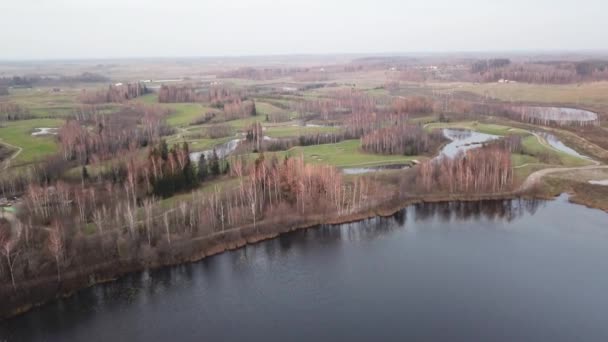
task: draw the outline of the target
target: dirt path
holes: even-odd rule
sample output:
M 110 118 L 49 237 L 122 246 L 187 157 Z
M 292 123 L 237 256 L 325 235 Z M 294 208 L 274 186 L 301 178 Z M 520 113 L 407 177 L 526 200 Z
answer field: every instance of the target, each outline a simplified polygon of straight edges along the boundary
M 7 159 L 8 160 L 3 161 L 4 165 L 2 168 L 4 170 L 8 169 L 8 168 L 10 165 L 12 160 L 19 156 L 23 150 L 23 148 L 8 143 L 0 139 L 0 144 L 2 144 L 6 146 L 8 146 L 17 150 L 12 156 Z
M 520 192 L 524 192 L 529 190 L 535 185 L 539 183 L 543 177 L 553 174 L 562 172 L 571 171 L 589 170 L 598 169 L 608 169 L 608 165 L 601 165 L 592 165 L 579 167 L 559 168 L 550 168 L 537 171 L 530 174 L 517 191 Z

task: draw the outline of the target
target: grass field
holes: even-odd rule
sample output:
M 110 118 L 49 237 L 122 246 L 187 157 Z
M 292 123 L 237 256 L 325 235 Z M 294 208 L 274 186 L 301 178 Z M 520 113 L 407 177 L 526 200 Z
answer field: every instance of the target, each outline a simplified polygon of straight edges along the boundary
M 44 89 L 32 88 L 30 89 L 12 89 L 9 96 L 5 97 L 7 101 L 15 103 L 23 107 L 28 109 L 31 114 L 38 117 L 64 117 L 71 114 L 80 104 L 77 100 L 79 91 L 73 90 L 64 90 L 60 92 L 53 92 L 52 89 Z
M 279 113 L 286 112 L 286 111 L 273 105 L 269 103 L 256 101 L 255 104 L 258 115 L 262 115 Z
M 23 149 L 21 153 L 16 158 L 11 164 L 16 165 L 23 163 L 31 162 L 47 155 L 57 152 L 58 146 L 55 135 L 35 136 L 31 135 L 35 128 L 44 127 L 58 127 L 63 124 L 63 120 L 57 119 L 34 119 L 30 120 L 16 121 L 4 123 L 0 130 L 0 140 L 9 144 L 17 146 Z
M 265 135 L 276 138 L 292 137 L 296 137 L 302 135 L 314 134 L 321 133 L 329 133 L 338 131 L 340 129 L 333 127 L 316 127 L 294 126 L 276 126 L 272 127 L 268 127 L 265 132 Z
M 169 104 L 162 104 L 162 106 L 169 109 L 174 112 L 167 118 L 167 122 L 169 125 L 174 127 L 179 126 L 185 126 L 191 124 L 195 120 L 200 117 L 204 115 L 205 113 L 215 111 L 214 109 L 207 107 L 202 106 L 201 104 L 195 103 L 173 103 Z
M 440 128 L 458 128 L 467 129 L 483 133 L 504 136 L 510 134 L 516 134 L 522 136 L 523 154 L 513 154 L 512 159 L 514 166 L 518 166 L 540 162 L 539 156 L 545 155 L 557 165 L 572 166 L 577 166 L 590 165 L 589 161 L 564 153 L 553 148 L 545 141 L 534 135 L 529 131 L 504 125 L 491 124 L 475 122 L 456 122 L 452 123 L 436 123 L 428 124 L 425 128 L 429 130 Z
M 287 151 L 277 152 L 278 157 L 283 157 L 286 155 L 293 157 L 303 155 L 306 162 L 321 164 L 327 164 L 339 167 L 366 166 L 374 166 L 408 162 L 415 159 L 420 160 L 426 157 L 408 156 L 371 154 L 361 151 L 359 140 L 348 140 L 335 144 L 328 144 L 300 147 L 295 147 Z
M 471 92 L 480 95 L 507 101 L 539 102 L 546 103 L 582 104 L 593 105 L 608 105 L 608 82 L 596 82 L 591 83 L 560 85 L 548 85 L 517 83 L 464 83 L 434 84 L 431 86 L 441 90 L 450 90 Z
M 592 164 L 588 160 L 582 159 L 565 153 L 554 149 L 547 145 L 541 140 L 540 140 L 535 136 L 531 135 L 523 138 L 522 143 L 525 156 L 526 155 L 539 156 L 543 154 L 548 154 L 550 159 L 556 161 L 558 165 L 571 166 L 582 166 Z
M 27 89 L 12 89 L 9 96 L 2 97 L 0 100 L 15 103 L 25 108 L 34 116 L 42 118 L 62 118 L 73 114 L 74 110 L 82 106 L 78 99 L 78 96 L 82 90 L 73 88 L 63 88 L 58 92 L 53 91 L 52 88 L 29 88 Z M 118 108 L 117 104 L 107 103 L 109 104 L 97 105 L 99 111 L 103 113 L 110 112 Z
M 482 123 L 474 121 L 468 121 L 464 122 L 438 123 L 432 123 L 425 126 L 426 129 L 430 131 L 430 130 L 440 128 L 454 128 L 467 129 L 483 133 L 502 136 L 505 136 L 509 134 L 526 135 L 530 134 L 528 131 L 521 129 L 503 125 L 492 124 Z
M 150 93 L 143 96 L 136 98 L 136 101 L 139 101 L 148 104 L 153 104 L 158 103 L 158 95 L 155 93 Z
M 514 178 L 516 184 L 520 184 L 525 181 L 526 178 L 532 173 L 546 168 L 553 167 L 553 165 L 549 165 L 540 163 L 527 163 L 523 164 L 519 167 L 514 168 L 513 173 L 514 171 Z

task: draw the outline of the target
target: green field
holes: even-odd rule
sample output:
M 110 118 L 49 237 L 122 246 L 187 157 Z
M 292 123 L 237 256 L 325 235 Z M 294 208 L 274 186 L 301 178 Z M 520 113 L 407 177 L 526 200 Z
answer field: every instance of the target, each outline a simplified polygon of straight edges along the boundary
M 208 112 L 217 111 L 213 109 L 208 107 L 201 106 L 203 105 L 196 103 L 173 103 L 169 104 L 162 104 L 162 106 L 169 109 L 174 112 L 167 118 L 167 123 L 171 126 L 183 126 L 190 125 L 194 121 Z
M 452 123 L 435 123 L 429 124 L 424 127 L 428 130 L 443 128 L 456 128 L 467 129 L 483 133 L 495 135 L 504 136 L 511 134 L 516 134 L 522 136 L 522 140 L 523 154 L 513 154 L 512 158 L 514 166 L 539 163 L 541 155 L 550 160 L 551 164 L 569 166 L 581 166 L 591 164 L 588 160 L 582 159 L 565 153 L 555 149 L 548 144 L 543 138 L 535 136 L 529 131 L 504 125 L 490 124 L 475 122 L 456 122 Z
M 63 120 L 57 119 L 33 119 L 31 120 L 15 121 L 4 123 L 0 130 L 0 140 L 23 149 L 22 151 L 15 159 L 12 163 L 14 165 L 31 162 L 53 153 L 57 152 L 58 148 L 57 138 L 55 135 L 33 136 L 30 134 L 35 131 L 35 128 L 44 127 L 51 127 L 49 128 L 59 127 L 63 124 Z
M 525 137 L 522 141 L 523 149 L 525 155 L 539 156 L 543 154 L 548 154 L 551 161 L 554 160 L 557 165 L 572 166 L 582 166 L 592 164 L 588 160 L 582 159 L 565 153 L 555 149 L 548 145 L 544 140 L 532 135 Z
M 42 118 L 56 118 L 66 117 L 73 114 L 74 110 L 82 106 L 78 98 L 79 95 L 83 89 L 67 88 L 62 88 L 57 92 L 53 91 L 52 88 L 28 88 L 26 89 L 12 89 L 10 95 L 2 98 L 2 100 L 17 104 L 28 110 L 31 115 Z M 118 108 L 118 104 L 109 104 L 97 105 L 99 111 L 103 112 L 107 112 Z
M 297 157 L 303 155 L 306 162 L 321 164 L 327 164 L 339 167 L 370 166 L 404 163 L 417 159 L 418 160 L 425 159 L 425 157 L 413 156 L 386 155 L 372 154 L 366 153 L 360 150 L 360 145 L 359 140 L 347 140 L 339 143 L 309 146 L 303 147 L 295 147 L 287 151 L 277 152 L 277 156 L 282 157 L 286 155 L 293 157 Z
M 158 103 L 158 95 L 155 93 L 151 93 L 144 95 L 137 98 L 134 100 L 148 104 L 153 104 Z
M 464 122 L 440 123 L 432 123 L 425 126 L 428 131 L 439 128 L 454 128 L 467 129 L 475 131 L 482 133 L 495 135 L 504 136 L 511 134 L 523 135 L 527 135 L 531 134 L 528 131 L 521 129 L 503 125 L 492 124 L 482 123 L 474 121 L 468 121 Z
M 275 126 L 271 127 L 268 127 L 265 132 L 265 135 L 276 138 L 293 137 L 297 137 L 301 135 L 307 135 L 321 133 L 326 133 L 337 132 L 339 129 L 335 127 L 317 127 L 295 126 Z
M 262 115 L 280 113 L 281 113 L 286 111 L 273 105 L 265 102 L 262 102 L 256 101 L 255 104 L 258 115 Z
M 11 90 L 10 96 L 5 98 L 9 101 L 15 103 L 29 110 L 32 115 L 40 117 L 59 117 L 66 116 L 72 113 L 74 109 L 81 105 L 77 100 L 78 95 L 81 91 L 71 90 L 67 90 L 59 92 L 53 92 L 52 89 L 39 89 L 30 88 L 26 89 L 15 89 Z
M 432 87 L 442 90 L 471 92 L 480 95 L 507 101 L 512 101 L 573 104 L 602 105 L 608 105 L 608 82 L 596 82 L 591 83 L 560 85 L 550 85 L 515 83 L 467 83 L 433 84 Z

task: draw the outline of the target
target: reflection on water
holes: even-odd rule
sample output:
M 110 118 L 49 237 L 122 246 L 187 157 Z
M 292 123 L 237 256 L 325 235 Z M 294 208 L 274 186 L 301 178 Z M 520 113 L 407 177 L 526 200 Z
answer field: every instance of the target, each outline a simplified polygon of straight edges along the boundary
M 260 340 L 303 341 L 315 340 L 354 341 L 384 340 L 517 341 L 605 341 L 608 334 L 605 318 L 608 313 L 608 271 L 605 261 L 608 257 L 608 214 L 570 204 L 564 196 L 555 201 L 528 201 L 524 200 L 438 203 L 425 203 L 411 206 L 390 217 L 379 217 L 349 224 L 331 225 L 290 233 L 268 241 L 205 259 L 197 263 L 134 274 L 114 282 L 83 290 L 71 298 L 60 300 L 19 317 L 0 323 L 0 340 L 93 341 L 219 340 L 226 341 Z

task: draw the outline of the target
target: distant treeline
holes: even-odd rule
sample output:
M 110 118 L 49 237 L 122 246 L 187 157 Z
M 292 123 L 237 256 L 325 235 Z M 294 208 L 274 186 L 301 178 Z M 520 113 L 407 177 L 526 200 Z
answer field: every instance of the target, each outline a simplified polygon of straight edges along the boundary
M 158 97 L 160 103 L 183 103 L 206 102 L 210 102 L 212 107 L 223 109 L 225 103 L 245 100 L 247 97 L 245 92 L 239 89 L 219 86 L 214 86 L 199 92 L 193 85 L 162 85 L 159 90 Z
M 589 60 L 577 62 L 553 61 L 545 62 L 513 63 L 508 59 L 488 59 L 474 62 L 471 66 L 471 72 L 474 81 L 485 82 L 496 82 L 502 80 L 530 83 L 563 84 L 587 81 L 593 81 L 608 80 L 608 61 L 596 60 Z
M 111 85 L 106 89 L 91 91 L 84 90 L 80 95 L 80 102 L 87 104 L 116 103 L 120 103 L 149 93 L 148 87 L 141 83 L 126 83 L 128 84 Z
M 86 83 L 109 82 L 110 79 L 102 75 L 89 72 L 85 72 L 81 74 L 73 76 L 50 76 L 30 75 L 6 77 L 0 77 L 0 88 L 5 87 L 30 88 L 30 87 L 37 86 L 54 85 L 60 83 L 75 83 L 79 82 Z
M 10 102 L 0 102 L 0 122 L 5 121 L 12 121 L 29 119 L 33 117 L 28 109 L 18 104 Z
M 221 78 L 238 78 L 256 80 L 266 80 L 285 77 L 294 75 L 298 73 L 305 73 L 311 70 L 308 68 L 257 68 L 246 67 L 220 73 L 218 76 Z

